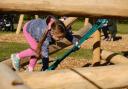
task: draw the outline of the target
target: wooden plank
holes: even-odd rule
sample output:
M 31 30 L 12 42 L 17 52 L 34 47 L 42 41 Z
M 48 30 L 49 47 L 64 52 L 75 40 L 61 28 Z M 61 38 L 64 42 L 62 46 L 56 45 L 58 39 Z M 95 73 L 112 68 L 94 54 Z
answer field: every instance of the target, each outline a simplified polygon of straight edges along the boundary
M 114 17 L 112 16 L 128 17 L 128 0 L 96 0 L 76 0 L 78 1 L 70 0 L 64 0 L 62 3 L 62 0 L 37 0 L 39 1 L 35 0 L 2 0 L 0 4 L 0 12 L 8 12 L 12 13 L 16 12 L 23 13 L 38 13 L 51 14 L 65 16 L 96 16 L 98 17 L 105 16 Z
M 126 87 L 128 87 L 128 66 L 127 64 L 125 65 L 113 65 L 109 66 L 95 67 L 91 67 L 75 69 L 58 70 L 52 71 L 38 72 L 28 73 L 24 72 L 20 73 L 17 74 L 33 89 L 122 89 Z
M 1 63 L 0 64 L 0 89 L 31 89 L 27 87 L 19 76 L 7 66 L 5 64 Z

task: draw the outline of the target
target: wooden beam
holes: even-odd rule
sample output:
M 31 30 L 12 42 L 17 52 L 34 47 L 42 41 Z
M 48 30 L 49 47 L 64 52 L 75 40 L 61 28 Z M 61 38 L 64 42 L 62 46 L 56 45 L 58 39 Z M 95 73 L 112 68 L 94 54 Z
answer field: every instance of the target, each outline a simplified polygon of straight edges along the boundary
M 1 63 L 0 64 L 0 88 L 3 89 L 31 89 L 27 87 L 18 75 L 7 66 L 5 64 Z
M 37 0 L 10 0 L 2 0 L 0 3 L 0 12 L 8 12 L 17 13 L 15 12 L 24 13 L 36 13 L 52 14 L 64 16 L 98 16 L 96 17 L 107 16 L 111 17 L 113 16 L 128 17 L 128 0 L 96 0 L 80 0 L 76 1 L 72 0 L 64 0 L 62 3 L 62 0 Z
M 18 74 L 24 81 L 26 83 L 33 89 L 122 89 L 126 87 L 128 87 L 128 66 L 127 64 L 125 65 L 113 65 L 109 66 L 95 67 L 91 67 L 75 69 L 60 70 L 50 71 L 41 72 L 25 73 L 27 72 L 18 73 Z

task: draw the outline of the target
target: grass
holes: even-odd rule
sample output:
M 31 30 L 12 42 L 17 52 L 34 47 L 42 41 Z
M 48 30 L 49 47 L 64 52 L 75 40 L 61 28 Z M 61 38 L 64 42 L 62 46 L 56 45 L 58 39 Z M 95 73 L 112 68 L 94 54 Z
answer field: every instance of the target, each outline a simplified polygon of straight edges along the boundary
M 128 24 L 117 24 L 117 29 L 119 34 L 128 34 Z M 75 31 L 79 30 L 79 29 L 84 25 L 82 20 L 78 20 L 75 24 L 72 25 L 72 30 Z
M 118 31 L 118 33 L 123 34 L 128 34 L 128 24 L 119 24 L 117 25 Z
M 29 45 L 20 43 L 10 42 L 0 42 L 0 61 L 1 61 L 10 57 L 11 54 L 14 53 L 18 52 L 27 48 L 28 46 Z
M 72 25 L 72 30 L 75 31 L 79 30 L 82 26 L 83 28 L 84 23 L 82 22 L 84 21 L 78 20 Z
M 0 31 L 0 35 L 2 36 L 3 35 L 4 36 L 6 34 L 14 34 L 14 32 L 10 32 L 4 31 Z
M 28 45 L 24 43 L 25 44 L 20 43 L 10 42 L 0 42 L 0 49 L 1 47 L 0 54 L 0 61 L 4 60 L 8 58 L 9 58 L 12 53 L 20 52 L 20 51 L 25 49 L 29 46 Z M 91 59 L 92 51 L 91 49 L 81 49 L 76 52 L 71 54 L 69 57 L 74 57 L 78 59 Z M 65 49 L 61 50 L 54 54 L 50 55 L 52 57 L 58 57 L 58 54 L 60 56 L 64 54 L 64 53 L 68 51 L 68 49 Z
M 73 57 L 77 59 L 91 59 L 92 57 L 92 50 L 90 49 L 79 49 L 79 50 L 75 52 L 70 55 L 69 56 L 69 57 Z M 51 57 L 57 58 L 55 57 L 60 57 L 65 54 L 68 50 L 69 49 L 64 49 L 62 50 L 61 50 L 57 52 L 56 53 L 51 55 Z

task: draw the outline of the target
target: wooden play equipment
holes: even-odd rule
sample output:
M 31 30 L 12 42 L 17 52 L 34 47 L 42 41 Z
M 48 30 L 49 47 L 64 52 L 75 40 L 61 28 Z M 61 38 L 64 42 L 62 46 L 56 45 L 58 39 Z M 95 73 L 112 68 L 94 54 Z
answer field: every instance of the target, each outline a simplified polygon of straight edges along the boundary
M 64 2 L 63 2 L 60 0 L 53 1 L 51 0 L 38 0 L 40 1 L 34 0 L 24 0 L 20 1 L 14 0 L 2 0 L 0 4 L 0 8 L 1 12 L 7 12 L 14 13 L 12 12 L 21 13 L 38 13 L 51 14 L 67 16 L 92 16 L 103 17 L 107 16 L 116 17 L 127 17 L 128 15 L 128 10 L 127 6 L 128 2 L 127 0 L 123 0 L 123 2 L 120 0 L 88 0 L 81 0 L 73 2 L 75 1 L 73 0 L 64 0 Z
M 115 65 L 99 67 L 92 67 L 82 68 L 74 69 L 58 70 L 45 72 L 41 72 L 25 73 L 26 72 L 18 73 L 18 74 L 23 80 L 28 85 L 33 89 L 122 89 L 126 87 L 128 87 L 128 80 L 127 76 L 128 70 L 128 65 L 126 64 L 122 65 Z M 36 87 L 35 85 L 36 83 Z
M 19 76 L 15 73 L 13 72 L 15 71 L 13 71 L 6 65 L 2 63 L 0 63 L 0 76 L 1 84 L 0 82 L 1 89 L 31 89 L 27 87 Z
M 99 62 L 100 58 L 99 59 L 100 55 L 105 60 L 115 64 L 115 65 L 100 67 L 95 67 L 83 68 L 75 69 L 59 70 L 42 72 L 26 73 L 15 73 L 5 65 L 4 64 L 0 64 L 0 74 L 1 72 L 0 78 L 2 79 L 1 83 L 2 89 L 7 89 L 7 88 L 11 89 L 29 89 L 21 80 L 16 80 L 16 82 L 13 82 L 13 76 L 17 76 L 19 75 L 28 86 L 32 89 L 79 89 L 105 89 L 107 88 L 112 89 L 116 89 L 127 88 L 128 86 L 128 78 L 127 71 L 128 67 L 127 65 L 128 59 L 120 55 L 115 55 L 114 53 L 102 50 L 100 54 L 100 45 L 94 45 L 94 50 L 96 46 L 97 49 L 98 47 L 98 51 L 94 52 L 95 57 L 92 57 L 95 59 L 96 56 L 96 60 L 93 61 L 93 65 L 95 62 Z M 126 0 L 81 0 L 77 1 L 71 0 L 64 0 L 62 3 L 62 0 L 55 0 L 57 1 L 49 0 L 19 0 L 21 1 L 13 0 L 2 0 L 0 4 L 0 11 L 3 12 L 14 13 L 12 12 L 21 13 L 34 13 L 34 11 L 37 15 L 38 13 L 51 14 L 63 16 L 83 16 L 108 17 L 113 17 L 117 18 L 118 17 L 123 18 L 128 17 L 128 1 Z M 88 26 L 81 28 L 78 32 L 79 36 L 82 37 L 86 31 L 85 29 L 89 29 L 91 27 L 89 24 Z M 51 48 L 53 47 L 50 52 L 52 53 L 63 48 L 63 47 L 52 45 Z M 99 36 L 100 38 L 100 34 L 99 32 L 95 34 L 95 37 L 97 37 L 95 42 L 100 41 Z M 3 63 L 11 64 L 10 61 L 6 60 L 8 61 L 3 61 Z M 72 43 L 66 43 L 65 47 L 71 44 Z M 9 71 L 10 72 L 6 72 L 5 69 Z M 6 85 L 4 84 L 8 82 L 10 82 Z M 63 42 L 67 42 L 65 39 Z M 16 77 L 16 79 L 20 78 Z M 20 86 L 20 84 L 22 85 L 24 86 Z M 14 87 L 14 86 L 11 85 L 15 85 L 15 88 Z

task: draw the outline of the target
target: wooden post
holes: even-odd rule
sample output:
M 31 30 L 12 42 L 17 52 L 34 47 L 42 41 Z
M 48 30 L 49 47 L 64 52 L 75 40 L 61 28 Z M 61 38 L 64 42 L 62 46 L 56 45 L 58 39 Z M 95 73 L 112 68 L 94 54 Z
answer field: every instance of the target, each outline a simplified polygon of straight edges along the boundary
M 38 19 L 40 17 L 37 15 L 35 15 L 35 19 Z
M 85 26 L 88 25 L 89 21 L 89 18 L 85 18 L 84 23 Z
M 24 14 L 21 14 L 19 20 L 16 32 L 16 34 L 19 34 L 22 28 L 22 26 L 24 18 Z
M 101 47 L 101 41 L 100 34 L 101 36 L 100 31 L 101 30 L 97 30 L 93 35 L 93 40 L 94 44 L 93 45 L 93 55 L 92 66 L 96 66 L 100 64 L 100 55 L 101 51 L 100 53 Z M 94 21 L 95 23 L 95 20 Z
M 27 87 L 23 82 L 20 77 L 7 66 L 5 64 L 1 63 L 0 64 L 0 89 L 31 89 Z

